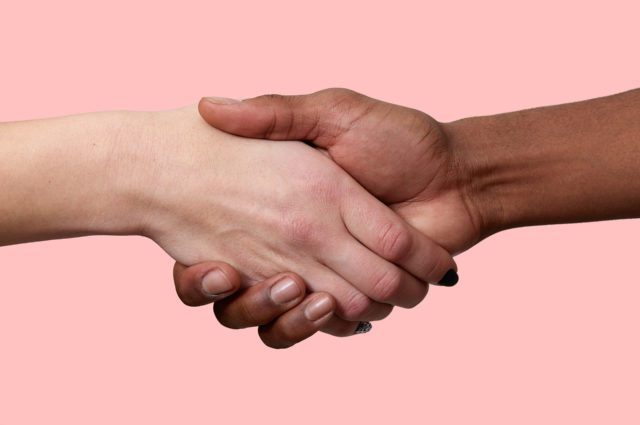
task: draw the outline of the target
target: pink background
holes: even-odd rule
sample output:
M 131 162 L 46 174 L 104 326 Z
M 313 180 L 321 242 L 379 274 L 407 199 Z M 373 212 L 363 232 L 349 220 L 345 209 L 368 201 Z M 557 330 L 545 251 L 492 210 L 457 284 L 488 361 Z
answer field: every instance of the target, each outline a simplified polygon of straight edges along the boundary
M 181 305 L 175 296 L 170 275 L 172 261 L 149 240 L 99 237 L 0 248 L 0 424 L 222 423 L 343 424 L 347 423 L 460 424 L 598 423 L 639 424 L 640 350 L 638 339 L 640 284 L 638 249 L 639 220 L 515 230 L 494 236 L 458 258 L 461 282 L 457 288 L 433 288 L 427 302 L 411 311 L 399 310 L 367 335 L 340 340 L 322 335 L 284 352 L 262 347 L 253 330 L 231 331 L 216 324 L 208 307 L 193 310 Z M 203 94 L 244 98 L 267 92 L 299 93 L 343 85 L 381 99 L 420 108 L 443 120 L 589 98 L 640 86 L 638 2 L 528 2 L 392 1 L 325 1 L 314 4 L 292 1 L 158 2 L 154 1 L 62 2 L 4 1 L 0 17 L 0 121 L 110 109 L 162 109 L 194 102 Z

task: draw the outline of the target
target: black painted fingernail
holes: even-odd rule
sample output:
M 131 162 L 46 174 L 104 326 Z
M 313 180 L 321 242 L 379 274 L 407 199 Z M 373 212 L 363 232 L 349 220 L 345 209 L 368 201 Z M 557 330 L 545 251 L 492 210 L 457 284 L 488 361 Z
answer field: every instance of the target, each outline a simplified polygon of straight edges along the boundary
M 450 287 L 455 285 L 458 281 L 459 277 L 457 273 L 454 269 L 449 269 L 438 283 L 439 285 L 444 286 Z
M 369 322 L 359 322 L 359 323 L 354 333 L 355 334 L 359 334 L 368 333 L 372 328 L 372 324 Z

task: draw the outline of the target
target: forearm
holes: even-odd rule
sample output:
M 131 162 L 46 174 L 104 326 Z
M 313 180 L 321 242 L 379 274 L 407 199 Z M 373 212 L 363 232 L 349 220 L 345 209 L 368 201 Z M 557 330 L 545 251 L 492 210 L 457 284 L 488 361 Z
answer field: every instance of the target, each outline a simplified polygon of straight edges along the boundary
M 140 218 L 135 216 L 136 212 L 134 195 L 137 190 L 135 175 L 132 170 L 124 170 L 127 165 L 126 151 L 119 144 L 126 142 L 122 132 L 130 132 L 135 126 L 128 125 L 132 114 L 119 112 L 90 114 L 43 120 L 0 124 L 0 245 L 95 234 L 134 234 Z
M 640 217 L 640 89 L 612 96 L 576 103 L 529 110 L 500 115 L 465 119 L 445 125 L 463 170 L 465 189 L 478 211 L 485 228 L 489 234 L 503 229 L 520 226 Z

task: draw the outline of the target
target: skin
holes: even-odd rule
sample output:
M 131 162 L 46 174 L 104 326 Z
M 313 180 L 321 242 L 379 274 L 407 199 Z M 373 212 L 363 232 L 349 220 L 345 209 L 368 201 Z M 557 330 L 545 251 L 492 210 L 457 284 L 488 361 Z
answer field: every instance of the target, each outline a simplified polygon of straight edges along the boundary
M 214 257 L 233 267 L 224 267 L 209 284 L 227 284 L 227 295 L 241 281 L 243 285 L 277 285 L 280 272 L 291 271 L 290 294 L 297 286 L 302 294 L 305 285 L 316 294 L 301 301 L 307 318 L 337 333 L 350 322 L 379 319 L 388 315 L 394 305 L 413 307 L 427 295 L 427 282 L 439 280 L 455 263 L 447 252 L 413 228 L 365 190 L 329 158 L 310 147 L 296 142 L 270 143 L 228 135 L 204 123 L 193 106 L 177 110 L 149 113 L 113 112 L 0 125 L 0 171 L 4 188 L 0 193 L 0 245 L 97 234 L 149 236 L 179 263 L 192 265 Z M 244 297 L 258 292 L 249 289 Z M 235 311 L 232 303 L 225 311 Z
M 200 114 L 210 125 L 240 136 L 278 140 L 303 139 L 326 151 L 330 157 L 368 190 L 385 202 L 414 227 L 452 253 L 464 251 L 494 233 L 514 227 L 640 217 L 640 90 L 587 101 L 491 116 L 470 118 L 450 123 L 440 123 L 422 112 L 372 99 L 346 89 L 331 89 L 304 96 L 264 96 L 240 102 L 216 98 L 204 98 L 199 105 Z M 276 314 L 268 328 L 274 334 L 263 342 L 276 347 L 291 346 L 309 335 L 286 327 L 294 324 L 278 321 Z M 247 298 L 240 292 L 224 303 L 242 303 L 245 311 L 256 311 L 265 307 L 259 298 Z M 201 283 L 178 264 L 175 283 L 196 288 Z M 234 319 L 235 310 L 216 314 L 223 324 Z M 245 326 L 265 325 L 266 317 L 261 323 L 244 321 Z

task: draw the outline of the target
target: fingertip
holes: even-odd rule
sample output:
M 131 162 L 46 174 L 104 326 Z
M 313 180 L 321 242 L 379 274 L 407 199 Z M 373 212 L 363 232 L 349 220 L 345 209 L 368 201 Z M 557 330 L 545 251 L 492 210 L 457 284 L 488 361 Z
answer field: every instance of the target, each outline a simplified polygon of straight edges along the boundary
M 293 273 L 285 273 L 273 277 L 264 285 L 265 295 L 275 304 L 281 307 L 290 306 L 293 304 L 298 304 L 306 294 L 306 286 L 303 280 L 297 275 Z
M 441 286 L 450 287 L 454 286 L 458 283 L 459 279 L 459 275 L 455 269 L 449 269 L 443 276 L 436 284 L 437 285 Z
M 224 97 L 220 97 L 208 96 L 206 97 L 202 97 L 199 102 L 199 106 L 212 107 L 228 105 L 232 105 L 236 104 L 241 103 L 241 100 L 230 98 Z
M 210 270 L 219 269 L 224 275 L 228 281 L 231 287 L 230 291 L 236 292 L 241 286 L 242 279 L 239 272 L 235 268 L 228 264 L 223 262 L 209 262 Z
M 458 267 L 452 255 L 442 247 L 431 240 L 426 241 L 431 244 L 433 249 L 429 257 L 433 260 L 433 265 L 428 275 L 428 282 L 432 284 L 443 286 L 453 286 L 458 282 L 459 278 L 457 272 Z
M 198 109 L 201 115 L 203 114 L 203 111 L 207 111 L 210 108 L 214 106 L 211 102 L 210 102 L 208 97 L 203 97 L 199 100 L 198 105 Z
M 278 281 L 284 278 L 288 278 L 294 281 L 295 283 L 302 293 L 305 293 L 307 288 L 304 280 L 300 276 L 295 273 L 291 272 L 287 272 L 274 276 L 269 280 Z
M 414 228 L 409 228 L 413 236 L 412 248 L 402 261 L 398 262 L 399 265 L 425 283 L 438 284 L 450 269 L 454 274 L 457 266 L 453 257 L 448 251 L 431 239 Z M 454 276 L 450 276 L 446 281 L 451 281 Z
M 223 299 L 237 291 L 241 285 L 241 276 L 234 268 L 227 264 L 222 262 L 204 262 L 189 266 L 185 266 L 176 262 L 174 269 L 174 281 L 177 293 L 183 303 L 190 306 L 197 306 Z
M 278 319 L 282 315 L 295 308 L 306 298 L 306 286 L 302 278 L 294 273 L 287 272 L 278 274 L 268 279 L 259 282 L 244 290 L 237 295 L 221 301 L 214 304 L 214 313 L 219 322 L 225 327 L 236 329 L 264 325 Z
M 327 293 L 317 293 L 311 295 L 304 307 L 304 315 L 307 320 L 315 324 L 325 321 L 332 315 L 334 314 L 337 307 L 337 304 L 333 296 Z
M 266 346 L 277 349 L 288 348 L 310 337 L 334 320 L 336 320 L 334 314 L 337 304 L 333 296 L 327 293 L 314 293 L 307 296 L 304 301 L 294 308 L 278 317 L 272 322 L 259 328 L 259 334 L 260 338 Z
M 200 282 L 200 291 L 205 298 L 212 302 L 220 301 L 232 295 L 238 291 L 240 287 L 239 283 L 238 283 L 233 280 L 228 278 L 222 268 L 214 268 L 203 276 Z
M 204 120 L 206 122 L 211 125 L 225 130 L 225 125 L 229 120 L 229 115 L 227 110 L 220 107 L 228 107 L 240 103 L 240 101 L 233 99 L 217 97 L 202 97 L 198 103 L 198 111 L 200 115 Z

